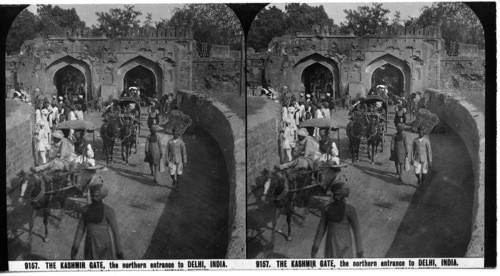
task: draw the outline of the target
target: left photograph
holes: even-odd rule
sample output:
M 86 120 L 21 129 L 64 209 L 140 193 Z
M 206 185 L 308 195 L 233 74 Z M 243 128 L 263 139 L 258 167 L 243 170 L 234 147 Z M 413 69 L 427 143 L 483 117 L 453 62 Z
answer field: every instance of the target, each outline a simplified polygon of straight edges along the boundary
M 144 4 L 130 5 L 100 4 L 96 5 L 32 5 L 23 9 L 13 21 L 6 39 L 6 98 L 5 102 L 6 118 L 6 196 L 8 247 L 9 261 L 30 260 L 195 259 L 246 259 L 245 130 L 245 96 L 241 87 L 244 58 L 241 22 L 229 7 L 223 4 Z M 2 12 L 13 13 L 13 8 L 1 6 Z

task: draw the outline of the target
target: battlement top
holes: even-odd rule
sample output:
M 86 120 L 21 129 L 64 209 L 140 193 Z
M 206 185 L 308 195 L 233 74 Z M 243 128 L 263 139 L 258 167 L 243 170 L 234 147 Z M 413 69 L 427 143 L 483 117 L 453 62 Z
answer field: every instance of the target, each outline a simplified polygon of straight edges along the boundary
M 381 27 L 373 34 L 363 36 L 366 37 L 394 37 L 417 38 L 429 38 L 436 39 L 441 38 L 441 30 L 440 26 L 430 26 L 423 28 L 408 26 L 394 25 L 396 26 Z M 302 37 L 319 36 L 326 37 L 356 37 L 352 31 L 348 34 L 342 34 L 339 26 L 324 26 L 314 25 L 311 31 L 307 32 L 301 32 L 297 33 L 297 37 Z
M 193 33 L 191 27 L 183 27 L 168 26 L 157 29 L 153 27 L 141 28 L 131 28 L 126 36 L 115 37 L 115 39 L 134 39 L 138 38 L 159 39 L 193 39 Z M 60 33 L 52 35 L 48 37 L 53 39 L 58 38 L 88 39 L 107 39 L 106 35 L 100 36 L 96 36 L 92 35 L 91 29 L 87 28 L 77 29 L 66 28 Z

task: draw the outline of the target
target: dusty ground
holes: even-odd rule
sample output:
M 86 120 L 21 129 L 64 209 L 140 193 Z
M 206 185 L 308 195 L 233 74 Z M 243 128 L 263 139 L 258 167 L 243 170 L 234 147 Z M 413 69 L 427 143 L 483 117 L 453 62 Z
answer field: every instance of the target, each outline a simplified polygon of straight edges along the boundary
M 204 258 L 225 258 L 228 240 L 227 225 L 229 189 L 224 159 L 216 142 L 204 132 L 183 136 L 188 152 L 188 164 L 185 168 L 179 193 L 171 192 L 172 182 L 166 171 L 160 178 L 160 185 L 155 184 L 149 170 L 149 165 L 143 162 L 145 137 L 149 134 L 145 120 L 147 115 L 143 113 L 143 122 L 138 145 L 138 154 L 133 154 L 127 167 L 115 150 L 115 163 L 109 166 L 105 172 L 106 183 L 110 188 L 110 195 L 103 201 L 115 210 L 123 243 L 125 259 L 181 259 Z M 27 246 L 27 233 L 30 210 L 29 203 L 23 206 L 16 203 L 15 208 L 7 217 L 9 226 L 18 228 L 18 238 L 9 243 L 9 260 L 36 259 L 69 259 L 72 242 L 78 221 L 74 213 L 67 210 L 54 210 L 53 214 L 60 219 L 53 217 L 49 219 L 50 242 L 44 243 L 41 237 L 44 232 L 42 217 L 38 216 L 35 222 L 33 243 L 31 249 Z M 101 119 L 98 114 L 90 114 L 88 119 L 97 125 L 101 126 Z M 96 150 L 97 163 L 103 164 L 103 157 L 100 151 Z M 99 135 L 96 131 L 96 149 L 101 148 Z M 77 257 L 83 259 L 83 241 Z M 17 194 L 12 194 L 12 199 L 17 202 Z
M 434 158 L 433 166 L 426 180 L 426 191 L 416 190 L 416 178 L 412 171 L 405 172 L 403 177 L 404 183 L 399 185 L 393 162 L 389 162 L 390 135 L 396 132 L 393 123 L 389 123 L 388 134 L 385 138 L 384 152 L 377 155 L 374 165 L 367 162 L 366 145 L 362 145 L 360 152 L 360 161 L 343 170 L 349 180 L 351 192 L 348 202 L 356 208 L 360 221 L 365 257 L 463 257 L 470 239 L 474 180 L 471 162 L 463 143 L 455 133 L 430 135 Z M 319 218 L 319 213 L 313 206 L 325 205 L 327 201 L 323 198 L 318 198 L 310 205 L 314 208 L 305 221 L 298 219 L 292 221 L 293 241 L 286 241 L 283 235 L 276 234 L 274 250 L 269 249 L 272 216 L 274 207 L 272 202 L 267 205 L 257 200 L 249 200 L 247 217 L 248 229 L 251 236 L 247 246 L 248 258 L 300 258 L 309 257 Z M 347 139 L 344 128 L 340 130 L 340 158 L 350 164 L 350 155 L 347 151 Z M 347 111 L 341 110 L 334 115 L 343 127 L 347 124 Z M 287 227 L 284 214 L 278 221 L 278 228 L 286 232 Z M 323 258 L 323 244 L 317 256 Z M 417 135 L 409 133 L 409 142 Z M 389 114 L 389 122 L 393 121 L 393 114 Z

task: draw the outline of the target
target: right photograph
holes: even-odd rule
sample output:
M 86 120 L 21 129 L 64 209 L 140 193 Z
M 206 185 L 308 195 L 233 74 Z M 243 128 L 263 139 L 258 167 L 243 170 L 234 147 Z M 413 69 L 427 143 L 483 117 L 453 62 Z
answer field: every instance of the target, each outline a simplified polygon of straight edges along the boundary
M 247 258 L 409 258 L 484 257 L 485 85 L 485 39 L 483 26 L 470 6 L 458 2 L 394 2 L 390 3 L 274 3 L 263 8 L 252 23 L 246 42 L 247 147 Z

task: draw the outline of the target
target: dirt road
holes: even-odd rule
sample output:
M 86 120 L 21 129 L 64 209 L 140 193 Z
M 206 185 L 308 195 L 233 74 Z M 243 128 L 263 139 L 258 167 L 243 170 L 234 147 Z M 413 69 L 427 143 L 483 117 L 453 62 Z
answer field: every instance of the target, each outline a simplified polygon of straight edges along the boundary
M 188 163 L 185 168 L 179 192 L 171 192 L 172 182 L 168 172 L 163 173 L 158 184 L 154 183 L 148 164 L 143 162 L 145 139 L 149 133 L 147 129 L 145 109 L 143 110 L 142 125 L 138 146 L 138 154 L 133 154 L 128 166 L 121 160 L 119 151 L 115 151 L 115 163 L 109 165 L 104 173 L 106 185 L 110 188 L 110 195 L 103 201 L 115 210 L 123 243 L 125 259 L 182 259 L 205 258 L 224 258 L 228 242 L 227 235 L 229 186 L 223 156 L 217 144 L 212 138 L 202 131 L 192 134 L 183 136 L 188 151 Z M 36 259 L 69 259 L 73 239 L 78 221 L 72 212 L 58 210 L 52 211 L 55 216 L 49 219 L 50 242 L 44 243 L 41 237 L 44 232 L 42 217 L 38 216 L 35 222 L 33 243 L 30 251 L 27 242 L 28 218 L 31 210 L 28 203 L 24 206 L 16 205 L 8 217 L 9 226 L 19 228 L 20 237 L 9 243 L 9 260 Z M 100 137 L 96 131 L 96 158 L 99 164 L 105 164 L 101 149 Z M 99 126 L 103 123 L 98 113 L 88 114 L 88 120 Z M 76 259 L 83 259 L 83 241 Z M 17 196 L 12 194 L 12 199 L 17 202 Z
M 351 191 L 348 202 L 356 208 L 360 222 L 365 257 L 463 257 L 466 251 L 471 231 L 472 207 L 474 182 L 471 161 L 461 140 L 453 133 L 430 135 L 434 158 L 433 166 L 426 180 L 426 191 L 416 190 L 416 178 L 412 170 L 404 173 L 403 178 L 404 184 L 399 184 L 393 162 L 389 160 L 391 135 L 396 132 L 393 123 L 393 113 L 389 113 L 389 132 L 385 139 L 384 153 L 379 153 L 373 165 L 369 163 L 366 151 L 366 145 L 362 145 L 360 152 L 360 161 L 342 170 L 349 179 Z M 255 199 L 248 200 L 247 227 L 251 237 L 246 249 L 248 258 L 309 258 L 319 219 L 319 212 L 310 213 L 305 221 L 296 218 L 292 222 L 293 241 L 286 241 L 284 236 L 277 234 L 274 250 L 268 248 L 270 238 L 272 217 L 274 206 L 272 202 L 267 205 Z M 351 164 L 350 155 L 347 150 L 348 141 L 346 136 L 345 129 L 341 129 L 340 154 L 341 160 Z M 347 125 L 347 111 L 341 110 L 333 114 L 342 126 Z M 284 214 L 278 221 L 278 228 L 286 232 L 287 227 Z M 324 240 L 317 257 L 323 257 Z M 317 200 L 310 205 L 320 204 L 325 205 L 327 202 Z M 410 143 L 417 134 L 409 133 Z

